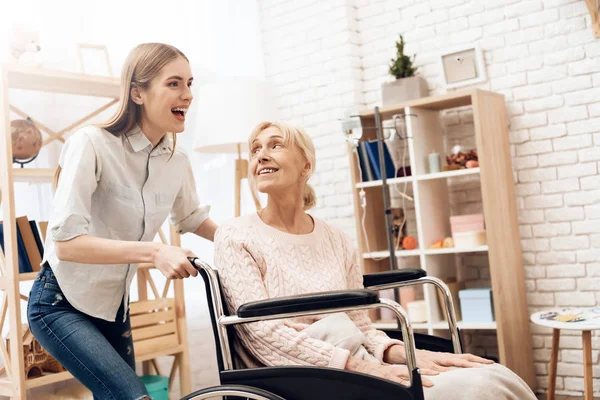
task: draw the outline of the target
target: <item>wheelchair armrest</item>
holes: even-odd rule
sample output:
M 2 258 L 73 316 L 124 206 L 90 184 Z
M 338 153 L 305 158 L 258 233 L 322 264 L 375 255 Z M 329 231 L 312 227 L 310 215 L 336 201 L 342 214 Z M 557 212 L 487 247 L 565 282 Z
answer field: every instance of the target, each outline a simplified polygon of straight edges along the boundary
M 363 275 L 363 284 L 365 288 L 386 284 L 406 282 L 406 281 L 415 280 L 427 276 L 427 274 L 423 269 L 418 269 L 406 268 L 408 269 L 394 270 Z
M 377 292 L 364 289 L 357 290 L 339 291 L 317 293 L 313 293 L 302 295 L 276 298 L 260 301 L 249 302 L 240 306 L 237 311 L 237 316 L 241 318 L 269 316 L 272 315 L 288 313 L 314 311 L 324 309 L 331 309 L 360 306 L 379 303 L 379 298 Z

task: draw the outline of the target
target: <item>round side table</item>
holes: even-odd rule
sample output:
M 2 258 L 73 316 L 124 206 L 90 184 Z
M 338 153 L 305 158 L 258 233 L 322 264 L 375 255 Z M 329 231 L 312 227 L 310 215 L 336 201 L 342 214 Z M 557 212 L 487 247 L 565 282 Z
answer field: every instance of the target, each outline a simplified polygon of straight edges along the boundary
M 531 321 L 538 325 L 548 327 L 553 329 L 552 336 L 552 344 L 551 357 L 549 367 L 549 379 L 547 396 L 547 400 L 555 400 L 555 386 L 558 356 L 558 350 L 560 338 L 560 329 L 582 331 L 584 370 L 584 400 L 593 400 L 592 359 L 591 331 L 600 329 L 600 307 L 595 308 L 581 309 L 553 309 L 535 313 L 531 315 Z

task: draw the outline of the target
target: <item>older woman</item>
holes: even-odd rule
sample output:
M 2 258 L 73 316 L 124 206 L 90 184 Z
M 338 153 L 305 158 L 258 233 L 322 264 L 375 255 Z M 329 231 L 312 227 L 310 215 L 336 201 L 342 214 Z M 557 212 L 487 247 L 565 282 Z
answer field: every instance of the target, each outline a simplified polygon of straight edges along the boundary
M 257 126 L 249 138 L 250 157 L 249 178 L 254 190 L 268 194 L 268 205 L 256 213 L 238 218 L 221 226 L 215 236 L 215 259 L 227 301 L 234 310 L 246 302 L 307 293 L 362 288 L 362 277 L 353 244 L 341 231 L 306 213 L 315 203 L 315 193 L 307 182 L 315 167 L 315 151 L 310 137 L 300 129 L 281 123 L 264 122 Z M 391 339 L 372 325 L 365 311 L 326 315 L 260 322 L 236 327 L 240 341 L 236 343 L 237 363 L 247 367 L 295 365 L 328 367 L 360 372 L 402 383 L 409 382 L 403 342 Z M 427 399 L 443 398 L 447 400 L 456 398 L 483 399 L 536 399 L 521 379 L 506 368 L 470 354 L 459 355 L 418 350 L 417 362 L 422 374 L 430 377 L 424 380 Z

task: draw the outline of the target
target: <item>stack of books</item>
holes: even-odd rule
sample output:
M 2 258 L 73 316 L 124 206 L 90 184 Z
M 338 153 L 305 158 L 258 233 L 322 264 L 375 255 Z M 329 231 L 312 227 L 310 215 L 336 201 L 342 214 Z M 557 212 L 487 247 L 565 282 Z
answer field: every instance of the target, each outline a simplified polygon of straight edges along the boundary
M 382 179 L 378 146 L 378 141 L 362 141 L 357 148 L 362 175 L 361 177 L 363 182 L 378 180 Z M 410 166 L 396 166 L 393 161 L 387 144 L 385 141 L 383 144 L 385 169 L 386 171 L 386 179 L 389 179 L 401 176 L 411 176 Z
M 43 245 L 43 240 L 42 233 L 45 233 L 46 222 L 42 222 L 38 225 L 34 220 L 28 220 L 27 216 L 16 217 L 17 237 L 17 244 L 19 268 L 19 273 L 35 272 L 40 270 L 44 252 Z M 4 236 L 4 227 L 3 222 L 0 222 L 0 245 L 4 254 L 5 249 Z

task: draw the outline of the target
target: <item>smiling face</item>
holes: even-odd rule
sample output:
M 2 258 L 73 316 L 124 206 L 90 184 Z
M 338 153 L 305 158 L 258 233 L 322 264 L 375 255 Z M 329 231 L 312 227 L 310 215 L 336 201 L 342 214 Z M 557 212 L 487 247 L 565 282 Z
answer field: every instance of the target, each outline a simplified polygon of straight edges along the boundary
M 272 195 L 279 195 L 298 192 L 302 194 L 308 177 L 311 171 L 311 165 L 301 151 L 288 136 L 287 139 L 277 126 L 270 126 L 259 133 L 250 144 L 250 152 L 251 156 L 249 168 L 250 177 L 258 191 Z
M 142 105 L 142 109 L 140 125 L 146 130 L 163 134 L 167 132 L 177 133 L 184 131 L 185 121 L 185 116 L 191 104 L 193 98 L 191 87 L 193 79 L 189 63 L 184 57 L 177 57 L 162 68 L 157 76 L 152 79 L 146 89 L 136 87 L 132 87 L 132 99 L 138 104 Z

